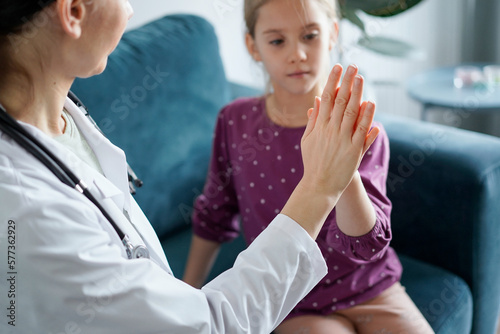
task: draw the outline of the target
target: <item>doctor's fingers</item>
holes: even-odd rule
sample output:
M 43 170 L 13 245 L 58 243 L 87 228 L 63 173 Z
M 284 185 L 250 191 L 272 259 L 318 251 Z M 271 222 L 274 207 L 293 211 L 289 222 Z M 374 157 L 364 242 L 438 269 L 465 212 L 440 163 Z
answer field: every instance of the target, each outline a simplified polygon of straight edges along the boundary
M 351 130 L 351 135 L 358 114 L 361 101 L 362 88 L 362 84 L 354 86 L 355 79 L 357 75 L 358 70 L 355 65 L 350 65 L 347 69 L 334 102 L 330 125 L 332 127 L 342 129 L 344 133 L 346 128 Z M 355 99 L 350 104 L 351 98 Z M 355 102 L 357 99 L 357 106 L 355 106 Z M 345 121 L 349 124 L 344 125 Z
M 347 135 L 352 134 L 352 132 L 359 123 L 362 112 L 361 109 L 361 104 L 363 88 L 364 80 L 362 76 L 356 75 L 352 80 L 352 89 L 346 106 L 339 105 L 335 104 L 333 113 L 337 113 L 335 112 L 341 113 L 344 108 L 343 117 L 341 124 L 341 132 Z M 337 126 L 339 125 L 333 124 L 331 126 Z M 338 111 L 334 110 L 339 107 Z M 341 99 L 343 104 L 345 102 Z
M 321 122 L 326 123 L 330 120 L 334 102 L 338 93 L 338 87 L 341 80 L 343 69 L 340 64 L 336 64 L 333 68 L 329 75 L 328 79 L 321 96 L 321 102 L 319 110 L 318 120 Z

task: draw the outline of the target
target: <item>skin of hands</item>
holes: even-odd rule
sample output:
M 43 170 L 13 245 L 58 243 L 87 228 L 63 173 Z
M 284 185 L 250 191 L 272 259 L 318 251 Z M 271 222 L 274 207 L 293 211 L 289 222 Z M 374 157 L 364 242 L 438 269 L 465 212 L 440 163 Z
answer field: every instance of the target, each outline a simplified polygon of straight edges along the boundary
M 343 192 L 352 181 L 364 154 L 377 137 L 379 131 L 378 127 L 371 128 L 375 111 L 375 105 L 371 102 L 365 102 L 361 103 L 363 80 L 357 73 L 356 67 L 349 66 L 339 89 L 343 68 L 338 64 L 333 67 L 320 100 L 316 98 L 314 108 L 308 111 L 308 122 L 301 141 L 302 155 L 304 166 L 304 175 L 281 212 L 297 222 L 315 239 L 328 215 L 338 202 Z
M 357 73 L 357 68 L 352 66 L 347 71 L 342 82 L 342 86 L 338 88 L 343 70 L 340 65 L 336 65 L 331 71 L 321 99 L 316 98 L 314 108 L 308 111 L 308 122 L 301 142 L 304 167 L 304 175 L 281 212 L 294 220 L 306 230 L 312 238 L 316 238 L 326 218 L 333 208 L 337 205 L 337 210 L 347 214 L 336 218 L 343 233 L 364 234 L 371 230 L 375 221 L 375 214 L 357 171 L 362 157 L 379 133 L 379 129 L 375 127 L 370 131 L 376 106 L 370 102 L 361 103 L 363 80 Z M 190 252 L 188 262 L 194 264 L 187 267 L 182 280 L 200 289 L 221 244 L 193 236 L 192 248 Z M 347 223 L 353 214 L 361 216 L 360 220 L 367 224 L 355 225 L 353 232 Z M 343 203 L 357 202 L 346 209 L 340 208 Z M 339 221 L 346 222 L 343 226 Z

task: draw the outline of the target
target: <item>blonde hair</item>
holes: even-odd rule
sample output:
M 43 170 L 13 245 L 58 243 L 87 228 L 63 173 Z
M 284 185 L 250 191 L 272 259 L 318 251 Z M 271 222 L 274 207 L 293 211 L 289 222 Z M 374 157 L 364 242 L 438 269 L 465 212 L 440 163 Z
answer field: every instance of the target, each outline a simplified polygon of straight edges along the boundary
M 272 0 L 244 0 L 244 16 L 247 32 L 254 38 L 255 31 L 255 27 L 258 17 L 260 8 Z M 305 1 L 316 1 L 324 10 L 329 20 L 333 21 L 337 20 L 338 16 L 337 11 L 337 0 L 301 0 L 302 4 Z

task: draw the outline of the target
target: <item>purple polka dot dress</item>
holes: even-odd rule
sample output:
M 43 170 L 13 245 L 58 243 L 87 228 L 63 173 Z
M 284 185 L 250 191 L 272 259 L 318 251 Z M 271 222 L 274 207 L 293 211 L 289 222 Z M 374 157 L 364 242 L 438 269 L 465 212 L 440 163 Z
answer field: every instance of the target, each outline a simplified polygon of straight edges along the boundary
M 193 213 L 193 232 L 203 238 L 221 243 L 229 241 L 243 233 L 247 244 L 251 243 L 281 210 L 303 174 L 303 168 L 300 149 L 300 140 L 305 128 L 286 128 L 273 123 L 265 112 L 265 98 L 247 98 L 237 100 L 222 109 L 218 117 L 214 135 L 212 157 L 203 193 L 196 200 Z M 366 235 L 355 237 L 346 236 L 337 226 L 334 209 L 328 217 L 317 239 L 318 243 L 329 269 L 328 273 L 318 285 L 298 304 L 288 317 L 307 314 L 327 314 L 356 305 L 375 297 L 401 278 L 402 267 L 395 252 L 389 245 L 392 237 L 390 223 L 391 202 L 386 195 L 386 185 L 389 156 L 389 144 L 387 136 L 381 125 L 377 124 L 382 130 L 362 161 L 358 171 L 375 210 L 377 218 L 375 227 Z

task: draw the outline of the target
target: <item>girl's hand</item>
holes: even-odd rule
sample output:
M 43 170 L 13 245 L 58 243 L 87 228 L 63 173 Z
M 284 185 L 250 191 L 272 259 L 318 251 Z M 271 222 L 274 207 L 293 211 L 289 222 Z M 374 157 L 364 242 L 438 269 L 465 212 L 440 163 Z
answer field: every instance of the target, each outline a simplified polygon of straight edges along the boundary
M 321 99 L 316 99 L 314 108 L 309 111 L 309 120 L 301 142 L 304 167 L 304 175 L 302 181 L 305 186 L 310 185 L 319 193 L 325 196 L 337 198 L 350 183 L 355 172 L 358 168 L 364 154 L 380 132 L 378 128 L 371 128 L 375 110 L 375 105 L 371 102 L 361 103 L 363 87 L 363 78 L 357 74 L 357 69 L 354 65 L 349 66 L 342 81 L 342 85 L 338 88 L 342 73 L 341 65 L 336 65 L 330 74 Z
M 309 120 L 301 141 L 304 170 L 304 175 L 285 205 L 281 213 L 290 217 L 300 225 L 310 234 L 312 238 L 316 238 L 327 216 L 335 206 L 345 189 L 349 184 L 358 168 L 364 154 L 380 132 L 378 128 L 371 129 L 375 108 L 374 104 L 370 102 L 361 104 L 363 78 L 357 75 L 357 69 L 354 65 L 349 67 L 339 89 L 338 87 L 341 79 L 342 69 L 341 65 L 336 65 L 332 70 L 322 96 L 321 101 L 317 98 L 313 109 L 309 109 Z

